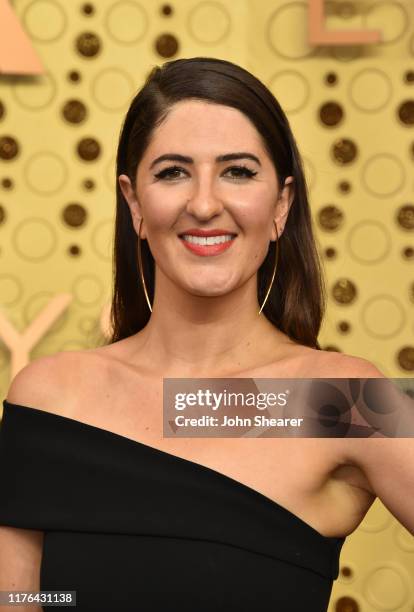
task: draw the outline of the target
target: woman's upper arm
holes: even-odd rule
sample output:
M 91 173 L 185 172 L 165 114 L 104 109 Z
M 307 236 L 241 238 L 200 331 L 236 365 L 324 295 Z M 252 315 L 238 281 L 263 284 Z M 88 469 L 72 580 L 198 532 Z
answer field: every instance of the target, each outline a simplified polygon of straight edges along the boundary
M 43 531 L 24 529 L 0 525 L 0 591 L 40 591 L 40 569 L 42 557 L 44 533 Z M 1 609 L 5 612 L 23 609 L 28 609 L 34 612 L 41 612 L 43 608 L 33 605 L 28 608 L 27 606 L 2 606 Z
M 362 470 L 370 485 L 371 492 L 376 495 L 393 515 L 410 533 L 414 536 L 414 440 L 411 433 L 414 427 L 414 416 L 412 400 L 399 391 L 376 366 L 369 361 L 357 358 L 349 360 L 345 359 L 340 360 L 342 376 L 362 378 L 374 378 L 380 380 L 378 390 L 372 400 L 379 403 L 384 410 L 389 408 L 390 413 L 394 412 L 396 430 L 400 413 L 402 422 L 404 414 L 410 416 L 405 422 L 407 426 L 407 433 L 404 429 L 395 437 L 348 438 L 346 442 L 346 455 L 347 462 L 356 465 Z M 381 409 L 377 408 L 379 417 L 383 416 Z M 401 412 L 405 405 L 405 413 Z M 377 411 L 373 410 L 374 416 Z
M 358 466 L 364 473 L 370 484 L 371 489 L 398 521 L 414 536 L 414 443 L 412 438 L 373 438 L 368 440 L 356 439 L 352 440 L 352 444 L 349 448 L 349 455 L 354 464 Z
M 39 530 L 14 527 L 0 524 L 0 591 L 40 591 L 40 572 L 43 550 L 44 532 Z M 39 357 L 21 369 L 14 377 L 10 384 L 7 396 L 7 400 L 13 403 L 28 406 L 47 408 L 53 400 L 53 396 L 57 391 L 61 377 L 61 355 Z M 33 605 L 29 606 L 1 606 L 1 611 L 29 610 L 33 612 L 41 612 L 42 608 Z M 7 470 L 7 464 L 1 468 Z

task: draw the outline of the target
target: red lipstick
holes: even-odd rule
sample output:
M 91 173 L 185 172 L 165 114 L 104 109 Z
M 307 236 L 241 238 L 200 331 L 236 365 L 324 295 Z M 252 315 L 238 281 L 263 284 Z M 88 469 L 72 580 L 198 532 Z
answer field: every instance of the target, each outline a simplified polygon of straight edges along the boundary
M 220 229 L 222 228 L 217 229 L 205 230 L 197 228 L 190 228 L 180 233 L 179 236 L 187 235 L 191 235 L 205 237 L 211 236 L 228 235 L 232 235 L 236 237 L 237 233 L 229 231 L 225 229 Z
M 211 256 L 220 254 L 228 249 L 234 241 L 237 234 L 223 229 L 207 230 L 201 230 L 197 228 L 193 228 L 185 231 L 179 235 L 182 243 L 188 250 L 197 255 L 202 256 Z M 217 244 L 198 244 L 189 241 L 183 238 L 184 235 L 189 235 L 199 237 L 203 237 L 228 236 L 231 234 L 232 238 Z

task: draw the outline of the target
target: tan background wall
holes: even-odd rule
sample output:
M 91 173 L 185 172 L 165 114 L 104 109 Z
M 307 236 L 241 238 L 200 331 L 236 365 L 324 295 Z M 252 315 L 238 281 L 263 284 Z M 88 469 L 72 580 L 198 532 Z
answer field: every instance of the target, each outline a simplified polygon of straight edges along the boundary
M 91 347 L 101 342 L 107 327 L 111 290 L 111 255 L 115 200 L 114 158 L 121 121 L 131 99 L 153 65 L 171 58 L 204 55 L 232 60 L 251 70 L 269 86 L 287 113 L 304 159 L 314 220 L 329 287 L 328 313 L 321 336 L 323 347 L 369 358 L 388 376 L 411 377 L 414 370 L 414 200 L 414 5 L 412 1 L 325 2 L 326 30 L 375 29 L 381 32 L 381 42 L 368 45 L 308 44 L 308 2 L 265 0 L 177 1 L 173 3 L 101 0 L 88 3 L 58 0 L 15 0 L 11 4 L 46 71 L 37 77 L 0 74 L 0 389 L 4 398 L 11 374 L 39 355 Z M 414 611 L 414 539 L 377 500 L 356 532 L 349 537 L 343 548 L 341 574 L 334 586 L 330 609 L 343 612 L 389 610 L 404 612 Z

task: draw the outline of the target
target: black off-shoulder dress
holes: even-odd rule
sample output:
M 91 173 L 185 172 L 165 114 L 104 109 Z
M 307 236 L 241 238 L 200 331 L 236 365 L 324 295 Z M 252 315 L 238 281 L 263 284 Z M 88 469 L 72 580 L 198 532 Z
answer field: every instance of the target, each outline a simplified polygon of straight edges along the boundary
M 44 605 L 43 609 L 112 612 L 298 612 L 326 612 L 333 584 L 339 573 L 339 556 L 345 537 L 326 537 L 290 511 L 259 492 L 215 470 L 106 430 L 66 417 L 4 400 L 0 436 L 1 495 L 0 500 L 0 525 L 45 531 L 40 577 L 41 591 L 76 591 L 76 607 L 59 607 Z

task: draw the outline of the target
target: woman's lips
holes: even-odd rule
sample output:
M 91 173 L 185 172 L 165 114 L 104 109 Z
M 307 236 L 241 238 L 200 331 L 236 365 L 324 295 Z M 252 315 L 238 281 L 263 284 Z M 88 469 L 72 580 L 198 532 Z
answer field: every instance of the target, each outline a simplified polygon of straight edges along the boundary
M 210 245 L 205 245 L 195 244 L 186 240 L 179 238 L 185 247 L 193 253 L 200 256 L 210 256 L 217 255 L 223 252 L 229 248 L 236 239 L 236 237 L 228 241 L 222 243 Z

